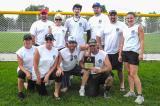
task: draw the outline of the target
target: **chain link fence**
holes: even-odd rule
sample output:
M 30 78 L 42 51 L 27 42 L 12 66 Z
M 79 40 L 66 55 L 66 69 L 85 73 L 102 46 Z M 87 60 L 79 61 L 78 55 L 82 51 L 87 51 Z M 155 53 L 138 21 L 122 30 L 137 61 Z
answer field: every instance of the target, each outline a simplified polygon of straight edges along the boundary
M 24 34 L 24 33 L 28 33 L 33 22 L 39 19 L 39 16 L 37 15 L 17 15 L 17 18 L 12 18 L 4 17 L 4 15 L 2 14 L 0 14 L 0 53 L 14 53 L 22 46 L 23 42 L 22 43 L 22 38 Z M 142 24 L 144 28 L 145 36 L 145 53 L 149 54 L 153 54 L 156 53 L 160 54 L 160 17 L 137 17 L 136 22 Z M 119 16 L 118 20 L 125 22 L 125 17 L 123 16 Z M 54 16 L 52 15 L 53 16 L 49 16 L 49 20 L 53 21 Z M 86 19 L 89 19 L 89 16 L 85 16 Z M 65 19 L 69 17 L 71 16 L 65 16 Z

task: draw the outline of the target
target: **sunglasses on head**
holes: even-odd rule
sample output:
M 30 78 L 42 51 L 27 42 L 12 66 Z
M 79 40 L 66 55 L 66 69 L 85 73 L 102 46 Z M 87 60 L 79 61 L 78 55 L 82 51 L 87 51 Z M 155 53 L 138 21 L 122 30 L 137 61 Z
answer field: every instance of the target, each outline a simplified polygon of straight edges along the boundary
M 57 21 L 62 21 L 62 19 L 54 19 Z

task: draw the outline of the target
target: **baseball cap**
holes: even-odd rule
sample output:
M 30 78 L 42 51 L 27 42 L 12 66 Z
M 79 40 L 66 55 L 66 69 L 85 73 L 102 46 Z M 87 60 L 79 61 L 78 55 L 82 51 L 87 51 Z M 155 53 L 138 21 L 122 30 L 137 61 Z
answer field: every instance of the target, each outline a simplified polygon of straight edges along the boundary
M 46 9 L 41 9 L 40 12 L 40 14 L 48 14 L 48 10 Z
M 55 40 L 53 34 L 46 34 L 45 37 L 46 42 L 48 40 Z
M 97 43 L 98 42 L 94 39 L 90 39 L 88 43 L 90 45 L 96 45 Z
M 113 15 L 111 14 L 117 15 L 117 11 L 115 10 L 110 10 L 109 13 L 109 15 Z
M 30 34 L 26 34 L 23 36 L 23 40 L 32 40 L 32 36 Z
M 82 9 L 82 5 L 78 4 L 75 4 L 72 9 L 77 8 L 78 8 Z
M 74 36 L 69 36 L 68 38 L 68 42 L 75 42 L 76 44 L 76 40 Z
M 92 8 L 97 7 L 101 7 L 101 4 L 97 2 L 95 2 L 92 6 Z

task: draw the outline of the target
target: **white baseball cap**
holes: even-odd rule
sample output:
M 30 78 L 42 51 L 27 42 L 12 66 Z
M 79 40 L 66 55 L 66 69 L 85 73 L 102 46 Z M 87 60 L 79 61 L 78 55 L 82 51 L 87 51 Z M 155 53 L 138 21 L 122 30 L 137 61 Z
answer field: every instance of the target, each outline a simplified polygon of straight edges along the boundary
M 68 42 L 76 42 L 76 40 L 74 36 L 69 36 L 68 38 Z

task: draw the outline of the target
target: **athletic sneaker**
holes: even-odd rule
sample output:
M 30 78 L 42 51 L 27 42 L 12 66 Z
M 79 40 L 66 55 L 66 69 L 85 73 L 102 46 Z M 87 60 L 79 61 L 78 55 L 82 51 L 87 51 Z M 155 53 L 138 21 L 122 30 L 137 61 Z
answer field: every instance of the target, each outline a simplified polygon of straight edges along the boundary
M 110 95 L 108 91 L 104 91 L 104 98 L 109 99 L 110 97 Z
M 130 92 L 130 91 L 123 96 L 125 97 L 136 97 L 135 92 Z
M 138 95 L 135 101 L 137 104 L 142 104 L 144 101 L 144 97 L 139 95 L 139 97 Z
M 63 93 L 67 92 L 68 88 L 69 87 L 65 87 L 61 89 L 61 92 L 65 92 Z
M 120 92 L 125 92 L 125 88 L 120 88 Z
M 23 100 L 25 97 L 24 93 L 23 92 L 19 92 L 18 95 L 19 99 Z
M 80 89 L 79 92 L 80 97 L 81 96 L 85 96 L 85 89 Z

